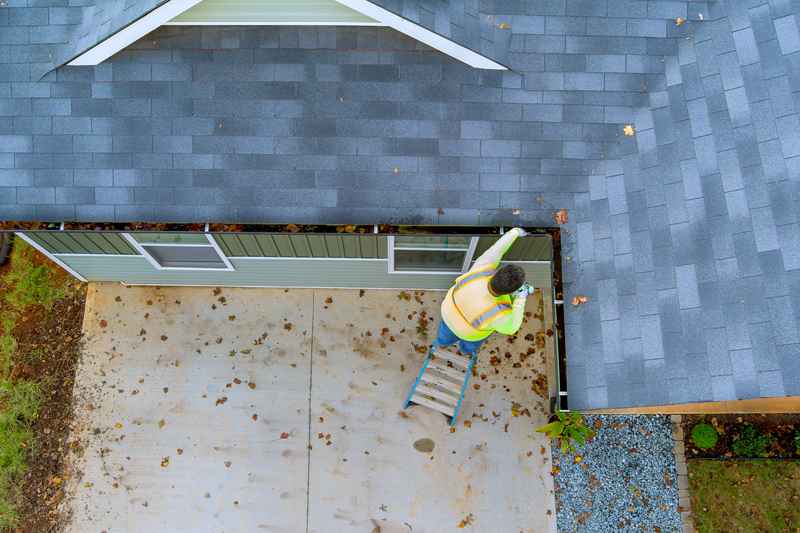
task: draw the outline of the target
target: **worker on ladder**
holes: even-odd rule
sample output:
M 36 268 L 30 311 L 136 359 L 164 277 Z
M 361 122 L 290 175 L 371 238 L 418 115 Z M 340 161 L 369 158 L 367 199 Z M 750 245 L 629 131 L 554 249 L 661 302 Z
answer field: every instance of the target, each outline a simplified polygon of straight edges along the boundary
M 521 228 L 513 228 L 505 234 L 476 260 L 472 269 L 457 278 L 441 304 L 441 318 L 434 348 L 448 346 L 456 343 L 463 354 L 472 356 L 476 355 L 482 343 L 495 331 L 507 335 L 514 335 L 522 325 L 527 297 L 533 290 L 526 282 L 524 269 L 516 265 L 508 265 L 498 268 L 501 260 L 517 238 L 528 234 Z
M 525 281 L 525 272 L 517 265 L 508 265 L 498 268 L 502 258 L 517 238 L 527 234 L 520 228 L 514 228 L 504 235 L 477 259 L 472 269 L 458 278 L 448 292 L 442 304 L 441 317 L 437 338 L 425 359 L 404 403 L 404 409 L 413 404 L 425 406 L 449 417 L 451 426 L 455 426 L 472 371 L 477 361 L 477 353 L 483 341 L 496 331 L 510 335 L 515 334 L 522 325 L 526 300 L 532 290 Z M 449 352 L 444 347 L 458 343 L 461 354 Z

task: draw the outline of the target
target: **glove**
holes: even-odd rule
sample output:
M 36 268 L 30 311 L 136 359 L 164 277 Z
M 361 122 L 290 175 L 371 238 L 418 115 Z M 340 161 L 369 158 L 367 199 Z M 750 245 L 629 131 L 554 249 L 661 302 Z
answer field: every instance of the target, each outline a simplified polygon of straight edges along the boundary
M 524 283 L 518 290 L 514 292 L 515 297 L 526 297 L 533 293 L 534 289 L 528 283 Z
M 523 229 L 524 228 L 519 227 L 515 228 L 517 229 L 519 236 L 520 237 L 524 237 L 528 235 L 528 232 Z

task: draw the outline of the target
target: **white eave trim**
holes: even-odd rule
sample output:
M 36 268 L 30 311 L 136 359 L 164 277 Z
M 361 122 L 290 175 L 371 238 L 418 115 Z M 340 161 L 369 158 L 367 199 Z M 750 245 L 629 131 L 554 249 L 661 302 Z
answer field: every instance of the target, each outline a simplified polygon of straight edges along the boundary
M 380 25 L 388 26 L 421 42 L 474 68 L 496 70 L 508 70 L 506 67 L 474 51 L 387 10 L 368 0 L 334 0 L 373 19 Z M 86 66 L 99 64 L 157 28 L 170 23 L 174 18 L 202 1 L 203 0 L 170 0 L 98 44 L 67 63 L 72 66 Z
M 495 70 L 508 70 L 508 68 L 474 51 L 398 15 L 379 6 L 368 0 L 334 0 L 344 5 L 415 39 L 439 51 L 475 68 Z

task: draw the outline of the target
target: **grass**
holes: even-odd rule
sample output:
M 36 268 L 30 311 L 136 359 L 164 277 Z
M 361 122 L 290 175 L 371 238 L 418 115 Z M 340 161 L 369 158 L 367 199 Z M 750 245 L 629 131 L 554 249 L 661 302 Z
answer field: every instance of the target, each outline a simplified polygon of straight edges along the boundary
M 12 371 L 15 364 L 23 359 L 17 348 L 17 342 L 13 335 L 17 319 L 30 307 L 40 305 L 50 310 L 57 300 L 65 296 L 66 290 L 55 281 L 48 266 L 34 263 L 35 250 L 17 239 L 11 256 L 9 268 L 2 278 L 2 287 L 5 292 L 0 307 L 1 316 L 0 321 L 0 531 L 13 529 L 18 520 L 16 503 L 21 476 L 26 472 L 28 454 L 35 450 L 35 441 L 32 427 L 37 418 L 42 399 L 39 384 L 31 380 L 12 378 Z
M 728 461 L 696 459 L 688 462 L 689 478 L 694 525 L 698 533 L 754 533 L 759 532 L 777 533 L 782 532 L 795 533 L 800 520 L 800 461 L 758 460 L 736 460 Z

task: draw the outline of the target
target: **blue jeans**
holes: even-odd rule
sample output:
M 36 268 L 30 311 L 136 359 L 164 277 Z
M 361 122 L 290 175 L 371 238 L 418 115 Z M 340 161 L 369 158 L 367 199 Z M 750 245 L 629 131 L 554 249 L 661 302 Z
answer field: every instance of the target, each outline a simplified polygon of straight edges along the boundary
M 434 347 L 445 347 L 457 343 L 460 351 L 466 355 L 476 355 L 485 339 L 476 341 L 470 341 L 459 338 L 445 323 L 441 318 L 440 320 L 437 337 L 434 343 Z

